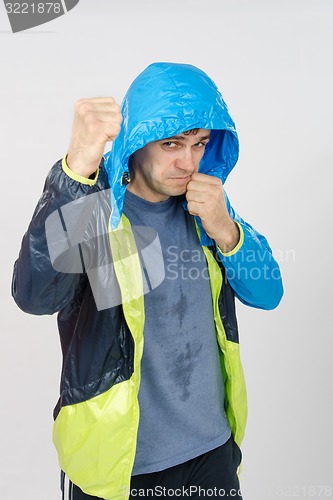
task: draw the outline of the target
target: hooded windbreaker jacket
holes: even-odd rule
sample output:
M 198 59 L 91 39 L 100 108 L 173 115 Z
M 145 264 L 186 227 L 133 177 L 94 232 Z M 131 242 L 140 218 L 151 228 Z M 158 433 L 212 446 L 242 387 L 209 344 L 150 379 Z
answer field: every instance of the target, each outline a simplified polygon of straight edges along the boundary
M 142 355 L 145 310 L 141 266 L 130 223 L 122 212 L 126 188 L 129 181 L 128 160 L 132 153 L 153 141 L 170 137 L 194 128 L 211 129 L 211 137 L 199 167 L 200 172 L 220 178 L 223 184 L 238 159 L 238 139 L 235 127 L 222 96 L 213 82 L 204 72 L 190 65 L 167 63 L 154 63 L 142 72 L 129 88 L 122 105 L 123 121 L 121 130 L 109 153 L 103 158 L 94 178 L 82 178 L 68 168 L 65 158 L 54 165 L 47 178 L 44 190 L 23 240 L 19 257 L 15 264 L 12 288 L 13 297 L 21 309 L 32 314 L 52 314 L 58 311 L 58 325 L 63 355 L 60 396 L 54 412 L 53 440 L 58 452 L 60 466 L 72 481 L 88 494 L 108 500 L 128 497 L 132 467 L 134 462 L 139 415 L 138 394 L 140 383 L 140 363 Z M 225 385 L 226 411 L 235 440 L 239 446 L 243 438 L 247 415 L 246 391 L 239 353 L 239 343 L 234 297 L 252 307 L 271 309 L 277 306 L 283 294 L 280 272 L 266 239 L 235 213 L 225 194 L 228 211 L 239 227 L 240 239 L 235 249 L 225 255 L 208 236 L 196 217 L 198 235 L 206 257 L 212 293 L 217 338 L 220 350 L 222 373 Z

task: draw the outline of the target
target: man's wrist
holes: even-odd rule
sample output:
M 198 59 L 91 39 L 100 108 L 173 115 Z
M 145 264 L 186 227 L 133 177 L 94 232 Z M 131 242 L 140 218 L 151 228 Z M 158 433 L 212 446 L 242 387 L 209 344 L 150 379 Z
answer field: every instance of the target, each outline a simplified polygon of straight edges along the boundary
M 86 161 L 78 156 L 79 155 L 74 155 L 69 152 L 66 156 L 65 159 L 67 165 L 70 170 L 81 177 L 83 177 L 88 179 L 95 174 L 98 168 L 99 164 L 95 164 L 95 163 L 88 165 Z
M 227 227 L 225 227 L 218 237 L 214 239 L 222 253 L 226 254 L 234 250 L 238 244 L 240 240 L 240 232 L 239 227 L 237 223 L 231 219 Z
M 99 168 L 88 177 L 83 176 L 77 173 L 70 169 L 67 163 L 66 158 L 67 160 L 67 154 L 62 160 L 62 168 L 65 174 L 72 179 L 82 184 L 89 185 L 91 186 L 95 184 L 97 180 L 99 172 Z

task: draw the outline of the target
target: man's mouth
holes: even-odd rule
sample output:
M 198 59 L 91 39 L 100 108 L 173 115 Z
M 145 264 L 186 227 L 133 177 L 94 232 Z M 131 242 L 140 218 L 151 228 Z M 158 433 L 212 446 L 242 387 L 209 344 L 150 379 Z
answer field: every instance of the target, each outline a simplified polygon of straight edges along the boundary
M 190 179 L 190 175 L 186 176 L 183 176 L 171 177 L 171 179 L 177 182 L 183 183 L 184 182 L 188 182 Z

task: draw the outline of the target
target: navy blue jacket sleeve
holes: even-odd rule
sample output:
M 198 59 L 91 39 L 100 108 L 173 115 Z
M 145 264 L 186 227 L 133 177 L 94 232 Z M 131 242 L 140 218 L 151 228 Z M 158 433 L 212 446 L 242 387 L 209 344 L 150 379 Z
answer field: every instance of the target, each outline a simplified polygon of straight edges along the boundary
M 33 314 L 52 314 L 62 309 L 74 296 L 78 287 L 86 278 L 83 265 L 74 272 L 61 272 L 55 269 L 51 261 L 45 230 L 45 222 L 51 214 L 70 203 L 84 196 L 103 190 L 108 187 L 107 178 L 102 161 L 94 180 L 88 180 L 84 184 L 67 174 L 60 159 L 53 167 L 47 177 L 42 195 L 38 203 L 27 231 L 24 236 L 19 256 L 14 265 L 12 284 L 12 294 L 16 303 L 23 311 Z

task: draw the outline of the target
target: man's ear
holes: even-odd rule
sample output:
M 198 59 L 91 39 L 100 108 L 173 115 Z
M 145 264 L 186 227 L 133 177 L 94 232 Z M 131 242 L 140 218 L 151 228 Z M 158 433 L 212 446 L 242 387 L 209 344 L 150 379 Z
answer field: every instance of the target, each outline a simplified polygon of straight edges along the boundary
M 128 167 L 130 176 L 130 180 L 133 181 L 135 176 L 135 151 L 129 158 L 128 163 Z

